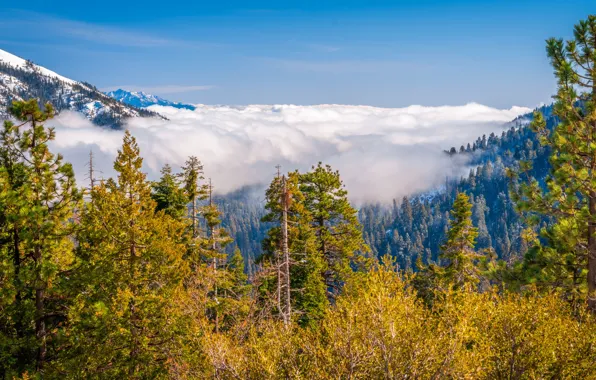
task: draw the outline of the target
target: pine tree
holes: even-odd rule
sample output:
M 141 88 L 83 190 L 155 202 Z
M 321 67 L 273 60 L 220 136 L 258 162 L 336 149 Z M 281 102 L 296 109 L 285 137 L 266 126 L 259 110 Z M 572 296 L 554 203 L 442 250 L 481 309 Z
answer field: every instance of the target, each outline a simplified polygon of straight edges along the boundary
M 198 208 L 197 201 L 206 199 L 207 195 L 204 187 L 200 182 L 204 179 L 203 174 L 203 166 L 196 156 L 190 156 L 186 162 L 182 173 L 184 192 L 187 197 L 188 201 L 191 205 L 192 237 L 195 238 L 198 236 Z
M 551 134 L 541 112 L 535 112 L 532 127 L 540 136 L 541 143 L 551 148 L 552 152 L 550 159 L 552 170 L 546 181 L 546 189 L 542 189 L 538 181 L 534 179 L 524 182 L 514 193 L 518 209 L 526 214 L 530 223 L 536 226 L 545 218 L 555 218 L 555 225 L 543 230 L 543 235 L 547 236 L 555 250 L 543 245 L 538 238 L 534 240 L 535 246 L 526 258 L 526 265 L 535 269 L 526 273 L 532 278 L 532 273 L 559 272 L 555 267 L 562 265 L 566 272 L 567 283 L 576 283 L 574 278 L 579 277 L 586 280 L 587 292 L 582 291 L 581 299 L 587 298 L 589 308 L 596 312 L 596 79 L 596 16 L 590 15 L 587 20 L 582 20 L 575 26 L 573 39 L 565 42 L 561 39 L 552 38 L 547 41 L 546 50 L 557 79 L 558 88 L 552 113 L 561 120 Z M 522 162 L 521 171 L 524 176 L 532 170 L 530 162 Z M 556 278 L 541 276 L 541 280 L 555 285 Z M 579 290 L 566 288 L 569 293 L 575 293 Z
M 231 285 L 233 292 L 237 295 L 241 295 L 246 293 L 248 287 L 247 285 L 248 277 L 245 271 L 244 257 L 243 259 L 240 249 L 236 248 L 233 253 L 230 257 L 228 261 L 227 268 L 229 273 L 232 280 Z
M 14 102 L 8 112 L 21 123 L 5 122 L 1 137 L 3 167 L 0 174 L 3 185 L 1 198 L 4 223 L 2 233 L 8 240 L 3 252 L 12 256 L 12 288 L 15 293 L 14 304 L 14 348 L 17 357 L 16 370 L 21 371 L 34 368 L 43 373 L 47 362 L 54 354 L 47 351 L 57 343 L 52 341 L 58 327 L 65 318 L 65 305 L 63 294 L 63 273 L 71 268 L 73 261 L 73 245 L 70 236 L 73 230 L 72 217 L 81 200 L 81 194 L 76 185 L 72 165 L 62 162 L 62 156 L 51 154 L 47 144 L 56 137 L 53 128 L 45 128 L 42 123 L 52 118 L 53 110 L 49 104 L 41 111 L 36 100 Z
M 491 239 L 486 223 L 486 214 L 487 207 L 485 198 L 482 196 L 480 196 L 475 199 L 473 210 L 473 214 L 474 224 L 477 226 L 479 235 L 478 236 L 478 248 L 492 248 L 492 243 Z
M 225 264 L 227 255 L 224 250 L 226 246 L 232 242 L 232 240 L 227 230 L 221 226 L 221 213 L 214 202 L 213 195 L 213 186 L 210 179 L 206 189 L 208 203 L 201 208 L 201 213 L 204 219 L 206 230 L 206 237 L 203 241 L 202 255 L 204 260 L 214 272 L 215 283 L 212 292 L 212 310 L 216 333 L 220 328 L 220 321 L 221 315 L 225 313 L 225 306 L 219 299 L 226 296 L 225 292 L 222 293 L 221 289 L 227 278 L 228 272 L 220 270 L 223 264 Z
M 161 177 L 159 181 L 153 183 L 152 188 L 153 188 L 152 197 L 156 204 L 156 211 L 164 210 L 167 215 L 179 219 L 183 217 L 186 210 L 186 207 L 189 202 L 188 197 L 180 186 L 180 182 L 177 176 L 173 174 L 170 165 L 166 164 L 161 170 Z
M 480 279 L 480 272 L 476 264 L 477 259 L 481 257 L 474 249 L 479 230 L 473 226 L 471 218 L 472 214 L 472 205 L 469 200 L 469 197 L 464 193 L 458 193 L 451 212 L 451 219 L 446 242 L 441 248 L 440 260 L 444 264 L 439 273 L 440 281 L 450 287 L 457 290 L 463 289 L 467 286 L 473 286 L 477 285 Z
M 156 204 L 151 197 L 151 187 L 141 170 L 142 162 L 136 140 L 127 130 L 113 167 L 118 174 L 117 180 L 110 179 L 93 188 L 91 202 L 83 213 L 81 231 L 79 235 L 81 267 L 78 280 L 83 285 L 70 314 L 73 330 L 71 334 L 71 371 L 81 377 L 134 378 L 151 378 L 163 376 L 167 373 L 169 363 L 176 360 L 186 328 L 178 299 L 184 294 L 183 280 L 188 273 L 188 265 L 182 258 L 184 251 L 182 236 L 185 225 L 161 211 L 155 212 Z
M 244 260 L 239 249 L 235 249 L 232 255 L 230 255 L 222 269 L 219 273 L 218 284 L 218 316 L 221 321 L 221 326 L 216 326 L 220 329 L 228 329 L 236 324 L 239 320 L 248 316 L 250 309 L 250 301 L 249 294 L 251 287 L 248 283 L 248 277 L 245 272 Z
M 330 166 L 319 163 L 313 170 L 300 176 L 300 190 L 304 195 L 304 204 L 312 218 L 312 227 L 315 232 L 316 244 L 319 253 L 326 261 L 326 266 L 324 274 L 325 282 L 331 298 L 338 294 L 342 285 L 352 272 L 355 266 L 365 267 L 368 261 L 365 256 L 370 250 L 362 236 L 362 229 L 357 217 L 357 212 L 350 204 L 338 171 L 333 171 Z
M 283 239 L 282 228 L 284 203 L 287 208 L 287 247 L 289 255 L 289 271 L 291 308 L 300 324 L 314 326 L 322 317 L 327 306 L 326 291 L 323 275 L 326 264 L 323 257 L 317 249 L 315 233 L 311 226 L 312 222 L 312 217 L 309 211 L 305 208 L 304 195 L 299 189 L 300 173 L 291 171 L 287 176 L 277 175 L 273 180 L 266 192 L 266 213 L 261 222 L 273 224 L 262 244 L 265 259 L 270 263 L 273 269 L 273 288 L 268 290 L 275 294 L 276 305 L 279 310 L 284 310 L 284 298 L 281 292 L 288 289 L 282 288 L 283 253 Z
M 225 255 L 224 248 L 233 241 L 225 228 L 221 227 L 221 213 L 214 201 L 213 189 L 214 189 L 210 179 L 206 189 L 206 194 L 207 204 L 200 208 L 204 223 L 206 229 L 205 234 L 203 253 L 206 262 L 212 263 L 214 268 L 217 269 L 218 260 L 225 259 Z
M 0 377 L 10 377 L 11 370 L 15 374 L 22 373 L 27 366 L 31 367 L 36 353 L 36 344 L 31 341 L 34 334 L 27 320 L 27 311 L 23 304 L 27 301 L 21 279 L 21 271 L 24 265 L 21 250 L 21 239 L 23 227 L 25 220 L 19 217 L 19 210 L 26 204 L 26 200 L 18 196 L 24 190 L 27 179 L 25 166 L 18 151 L 12 148 L 14 144 L 13 133 L 13 124 L 6 121 L 0 135 L 0 140 L 2 144 L 0 148 L 0 175 L 2 186 L 0 190 L 0 308 L 4 317 L 0 319 L 0 363 Z

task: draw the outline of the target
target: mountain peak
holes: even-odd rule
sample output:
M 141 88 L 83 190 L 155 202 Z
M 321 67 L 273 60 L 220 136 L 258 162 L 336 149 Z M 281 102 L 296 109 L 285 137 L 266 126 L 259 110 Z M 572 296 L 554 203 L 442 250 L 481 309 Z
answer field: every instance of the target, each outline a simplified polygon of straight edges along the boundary
M 125 118 L 140 116 L 144 117 L 161 116 L 154 112 L 122 103 L 100 92 L 92 85 L 67 78 L 32 62 L 0 49 L 0 119 L 8 117 L 6 110 L 7 106 L 16 100 L 37 98 L 40 104 L 51 103 L 58 113 L 67 110 L 75 111 L 80 113 L 97 125 L 105 126 L 113 128 L 120 128 Z
M 173 102 L 155 95 L 150 94 L 142 91 L 127 91 L 120 88 L 116 90 L 107 92 L 105 94 L 123 103 L 140 108 L 146 108 L 155 105 L 168 106 L 180 109 L 195 110 L 196 108 L 194 105 L 176 102 Z
M 70 85 L 79 84 L 79 82 L 73 80 L 60 75 L 44 67 L 35 64 L 31 61 L 21 58 L 4 50 L 0 49 L 0 62 L 4 62 L 4 63 L 14 67 L 22 70 L 33 71 L 38 71 L 41 75 L 57 79 Z

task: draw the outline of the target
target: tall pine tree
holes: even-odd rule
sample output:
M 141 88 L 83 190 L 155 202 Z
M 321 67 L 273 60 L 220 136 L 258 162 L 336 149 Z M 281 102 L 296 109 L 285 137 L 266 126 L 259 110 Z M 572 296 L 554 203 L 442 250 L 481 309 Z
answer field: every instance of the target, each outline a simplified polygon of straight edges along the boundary
M 540 112 L 535 112 L 532 127 L 541 137 L 541 143 L 551 148 L 552 153 L 550 159 L 552 170 L 546 181 L 545 190 L 535 178 L 525 182 L 514 193 L 519 210 L 526 213 L 530 222 L 537 226 L 545 219 L 555 218 L 554 226 L 543 229 L 544 240 L 534 239 L 534 247 L 526 256 L 525 265 L 531 281 L 545 282 L 547 286 L 559 286 L 574 299 L 586 299 L 590 309 L 596 312 L 596 42 L 596 16 L 591 16 L 575 25 L 573 39 L 565 42 L 561 39 L 552 38 L 547 41 L 547 54 L 553 67 L 558 86 L 553 113 L 560 121 L 552 133 L 546 127 L 545 119 Z M 522 165 L 522 175 L 531 170 L 531 164 L 527 162 Z
M 478 229 L 472 225 L 472 205 L 468 196 L 464 193 L 458 193 L 451 212 L 451 218 L 446 242 L 441 248 L 441 252 L 440 259 L 443 265 L 440 272 L 440 280 L 448 286 L 456 290 L 464 289 L 467 286 L 474 287 L 480 282 L 480 272 L 476 264 L 477 260 L 481 257 L 475 250 L 476 239 L 478 235 Z
M 137 378 L 151 378 L 165 376 L 170 362 L 176 359 L 181 349 L 181 340 L 186 330 L 180 304 L 176 301 L 184 294 L 183 279 L 188 273 L 188 265 L 183 259 L 184 248 L 182 237 L 185 225 L 161 211 L 155 212 L 156 204 L 151 197 L 151 187 L 141 170 L 142 162 L 136 140 L 126 131 L 123 143 L 113 166 L 119 177 L 100 184 L 92 190 L 91 200 L 82 217 L 82 227 L 79 237 L 80 244 L 82 288 L 71 311 L 72 334 L 71 368 L 80 377 Z
M 324 258 L 317 248 L 315 231 L 312 227 L 312 215 L 306 208 L 304 195 L 300 189 L 300 173 L 292 172 L 283 178 L 279 175 L 275 177 L 266 192 L 266 206 L 267 213 L 261 221 L 273 225 L 268 231 L 262 245 L 265 259 L 269 261 L 273 269 L 272 278 L 272 285 L 268 290 L 274 294 L 285 289 L 278 282 L 283 280 L 282 276 L 276 275 L 283 270 L 283 251 L 282 230 L 284 201 L 287 208 L 287 248 L 289 252 L 289 265 L 291 309 L 301 325 L 316 326 L 317 321 L 321 319 L 328 304 L 326 297 L 326 287 L 323 276 L 326 265 Z M 277 307 L 283 309 L 283 294 L 275 294 Z
M 205 189 L 201 182 L 204 178 L 203 173 L 203 165 L 195 155 L 188 158 L 188 159 L 182 169 L 183 171 L 181 175 L 183 184 L 184 192 L 190 205 L 190 214 L 192 225 L 192 237 L 195 238 L 199 235 L 198 212 L 199 210 L 197 202 L 200 200 L 206 199 L 207 195 Z
M 370 250 L 362 237 L 362 228 L 358 220 L 357 212 L 351 205 L 347 197 L 347 191 L 344 187 L 338 171 L 334 171 L 330 166 L 320 163 L 309 172 L 301 175 L 299 188 L 304 197 L 304 206 L 312 217 L 311 225 L 315 233 L 316 246 L 319 253 L 326 261 L 324 276 L 329 295 L 332 298 L 339 293 L 340 289 L 355 267 L 364 267 L 369 264 L 366 255 Z
M 10 338 L 14 339 L 11 349 L 15 353 L 16 363 L 10 363 L 17 374 L 28 369 L 35 369 L 43 374 L 47 362 L 56 355 L 51 350 L 58 346 L 54 340 L 59 326 L 66 318 L 66 306 L 63 290 L 66 274 L 72 267 L 74 256 L 71 236 L 73 229 L 72 218 L 82 198 L 76 186 L 72 165 L 63 162 L 61 155 L 54 155 L 50 151 L 47 144 L 55 138 L 54 130 L 41 124 L 53 118 L 53 108 L 48 104 L 43 111 L 38 108 L 37 100 L 14 102 L 8 111 L 18 122 L 5 121 L 2 136 L 1 156 L 4 164 L 0 174 L 2 189 L 0 196 L 2 211 L 2 233 L 5 244 L 1 252 L 11 258 L 9 274 L 13 277 L 10 286 L 14 295 L 11 323 L 13 328 Z
M 156 204 L 156 211 L 164 210 L 165 213 L 170 216 L 178 219 L 182 218 L 187 210 L 188 198 L 181 186 L 178 176 L 172 173 L 172 169 L 170 165 L 166 164 L 161 170 L 161 177 L 159 181 L 153 183 L 152 188 L 152 197 Z

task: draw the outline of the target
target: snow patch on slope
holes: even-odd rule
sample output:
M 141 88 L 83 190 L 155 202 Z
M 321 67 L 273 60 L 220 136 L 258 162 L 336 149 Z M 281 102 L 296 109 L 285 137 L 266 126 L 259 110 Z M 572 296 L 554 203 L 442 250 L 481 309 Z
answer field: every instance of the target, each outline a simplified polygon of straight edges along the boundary
M 80 112 L 96 124 L 116 128 L 121 127 L 124 119 L 132 117 L 141 117 L 160 116 L 153 112 L 127 105 L 104 94 L 92 86 L 69 79 L 43 67 L 34 64 L 8 52 L 0 49 L 0 119 L 7 118 L 6 108 L 12 101 L 37 98 L 40 103 L 50 102 L 58 113 L 67 110 Z
M 31 69 L 26 60 L 19 57 L 1 49 L 0 50 L 0 60 L 14 67 L 19 68 L 25 70 L 29 70 Z M 78 84 L 80 85 L 80 83 L 68 78 L 62 76 L 52 71 L 41 66 L 35 65 L 35 69 L 40 71 L 38 72 L 45 76 L 55 78 L 61 81 L 71 85 Z

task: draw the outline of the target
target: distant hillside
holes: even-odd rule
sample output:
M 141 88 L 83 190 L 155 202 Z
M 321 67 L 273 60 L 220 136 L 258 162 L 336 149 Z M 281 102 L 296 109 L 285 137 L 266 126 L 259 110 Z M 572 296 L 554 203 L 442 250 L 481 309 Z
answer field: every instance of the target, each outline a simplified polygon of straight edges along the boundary
M 507 124 L 509 128 L 499 136 L 494 134 L 480 137 L 475 141 L 446 150 L 447 155 L 466 155 L 470 166 L 469 174 L 462 178 L 449 178 L 444 187 L 416 195 L 394 200 L 393 205 L 369 204 L 362 206 L 359 213 L 365 239 L 378 257 L 388 254 L 394 257 L 403 269 L 413 269 L 418 256 L 425 262 L 436 261 L 445 238 L 451 207 L 458 191 L 464 191 L 469 194 L 473 203 L 473 222 L 479 229 L 478 248 L 492 248 L 500 258 L 515 260 L 526 248 L 520 236 L 524 226 L 509 195 L 509 180 L 504 173 L 507 167 L 516 168 L 521 160 L 534 160 L 532 175 L 540 179 L 544 178 L 550 169 L 548 159 L 550 152 L 548 148 L 541 146 L 536 136 L 528 127 L 533 115 L 529 113 L 521 116 Z M 217 200 L 223 212 L 223 225 L 230 230 L 235 241 L 234 246 L 238 246 L 249 262 L 260 255 L 260 242 L 265 235 L 266 229 L 259 220 L 263 214 L 263 205 L 248 194 L 254 194 L 255 189 L 245 189 Z M 552 115 L 552 106 L 540 108 L 547 120 L 549 128 L 553 128 L 557 121 Z
M 547 147 L 541 146 L 536 135 L 528 126 L 533 115 L 527 113 L 512 122 L 511 128 L 500 136 L 493 135 L 479 137 L 475 142 L 449 150 L 450 154 L 469 155 L 470 171 L 468 176 L 461 178 L 453 178 L 448 181 L 445 189 L 432 197 L 417 196 L 394 201 L 393 206 L 389 208 L 379 205 L 367 205 L 360 210 L 360 217 L 364 230 L 365 238 L 378 256 L 389 255 L 395 257 L 402 268 L 412 268 L 419 256 L 425 263 L 437 261 L 441 246 L 444 242 L 448 224 L 450 210 L 458 192 L 465 192 L 470 195 L 473 206 L 473 221 L 475 226 L 479 228 L 479 234 L 477 247 L 481 249 L 493 249 L 499 258 L 513 261 L 526 251 L 525 243 L 520 237 L 524 226 L 519 215 L 515 211 L 509 192 L 510 181 L 505 174 L 505 168 L 517 168 L 521 160 L 530 160 L 534 163 L 531 175 L 540 180 L 544 179 L 550 169 L 549 159 L 550 151 Z M 552 114 L 552 106 L 540 108 L 547 121 L 547 126 L 552 130 L 558 121 Z
M 144 92 L 127 91 L 122 89 L 119 89 L 114 91 L 106 92 L 107 95 L 123 103 L 139 108 L 145 108 L 153 105 L 168 106 L 180 109 L 196 110 L 196 106 L 177 102 L 173 102 L 155 95 L 148 94 Z
M 120 128 L 125 119 L 131 117 L 163 117 L 154 112 L 131 106 L 118 101 L 98 91 L 96 87 L 84 82 L 78 82 L 62 76 L 52 71 L 0 49 L 0 118 L 6 118 L 6 107 L 14 100 L 20 100 L 34 98 L 39 99 L 40 104 L 51 103 L 58 113 L 64 110 L 71 110 L 81 113 L 95 124 L 112 128 Z

